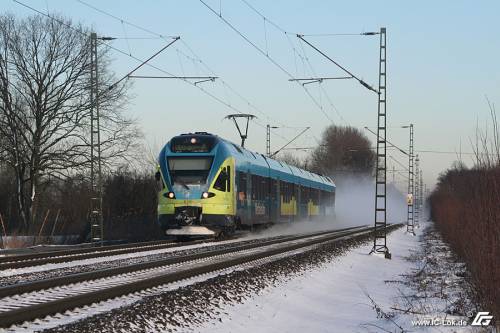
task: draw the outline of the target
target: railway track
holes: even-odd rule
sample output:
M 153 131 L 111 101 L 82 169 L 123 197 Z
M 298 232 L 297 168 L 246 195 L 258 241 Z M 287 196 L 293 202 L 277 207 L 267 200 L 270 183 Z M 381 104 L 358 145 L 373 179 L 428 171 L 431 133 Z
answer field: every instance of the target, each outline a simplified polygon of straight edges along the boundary
M 79 260 L 96 258 L 137 252 L 163 249 L 191 245 L 206 242 L 212 242 L 215 240 L 195 240 L 197 241 L 185 242 L 159 241 L 137 243 L 133 243 L 121 245 L 114 245 L 98 247 L 63 250 L 42 252 L 0 257 L 0 270 L 13 269 L 21 268 L 39 265 L 65 262 L 72 260 Z
M 84 273 L 70 275 L 0 288 L 0 327 L 5 327 L 73 309 L 79 307 L 106 300 L 203 274 L 216 271 L 234 266 L 327 242 L 336 241 L 365 236 L 371 233 L 373 228 L 369 227 L 357 227 L 305 235 L 291 236 L 249 244 L 229 246 L 227 248 L 125 266 Z M 400 225 L 392 225 L 387 228 L 394 228 Z

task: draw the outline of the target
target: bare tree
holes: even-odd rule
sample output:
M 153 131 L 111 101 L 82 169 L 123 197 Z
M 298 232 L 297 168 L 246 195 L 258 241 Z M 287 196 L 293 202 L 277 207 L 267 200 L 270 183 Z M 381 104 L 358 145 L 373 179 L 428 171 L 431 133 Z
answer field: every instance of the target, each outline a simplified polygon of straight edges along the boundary
M 479 125 L 476 126 L 476 141 L 475 145 L 470 142 L 475 156 L 475 167 L 479 169 L 491 169 L 500 166 L 500 128 L 498 122 L 495 105 L 486 97 L 486 100 L 488 104 L 491 120 L 491 130 L 488 125 L 482 131 L 479 127 Z
M 370 174 L 373 168 L 375 159 L 375 155 L 371 148 L 371 144 L 368 138 L 360 131 L 356 128 L 349 126 L 340 126 L 332 125 L 324 130 L 320 144 L 311 154 L 310 163 L 310 168 L 314 171 L 323 174 L 333 176 L 347 172 L 352 172 Z
M 14 170 L 16 181 L 17 204 L 22 225 L 26 229 L 37 219 L 36 209 L 41 190 L 48 176 L 62 178 L 83 170 L 89 166 L 90 112 L 90 31 L 62 17 L 35 16 L 19 19 L 9 15 L 0 16 L 0 155 L 5 164 Z M 110 71 L 106 48 L 100 47 L 99 81 L 102 149 L 105 164 L 110 165 L 127 156 L 126 152 L 131 149 L 139 135 L 135 122 L 123 115 L 123 107 L 127 100 L 127 85 L 123 84 L 108 90 L 108 86 L 115 80 Z

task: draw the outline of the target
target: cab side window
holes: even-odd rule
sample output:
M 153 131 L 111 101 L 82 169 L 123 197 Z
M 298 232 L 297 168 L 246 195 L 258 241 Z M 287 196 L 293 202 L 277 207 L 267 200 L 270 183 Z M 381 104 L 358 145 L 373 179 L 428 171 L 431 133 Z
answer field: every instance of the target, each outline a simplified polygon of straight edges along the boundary
M 214 184 L 214 189 L 225 192 L 229 190 L 227 186 L 227 184 L 229 180 L 228 174 L 228 170 L 224 167 L 219 174 Z

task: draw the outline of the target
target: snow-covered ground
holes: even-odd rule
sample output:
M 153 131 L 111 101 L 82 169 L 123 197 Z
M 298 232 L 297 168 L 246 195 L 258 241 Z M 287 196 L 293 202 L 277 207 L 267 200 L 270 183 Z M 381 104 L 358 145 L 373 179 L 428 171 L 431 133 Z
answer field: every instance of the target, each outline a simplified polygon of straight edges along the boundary
M 392 253 L 392 261 L 370 254 L 372 240 L 320 246 L 300 250 L 290 256 L 271 258 L 155 288 L 148 291 L 111 300 L 63 315 L 52 317 L 26 327 L 20 331 L 46 330 L 50 332 L 264 332 L 498 332 L 492 326 L 474 327 L 469 324 L 478 311 L 489 311 L 474 304 L 472 297 L 472 287 L 468 281 L 469 274 L 464 266 L 453 254 L 430 223 L 423 223 L 416 236 L 408 235 L 403 227 L 388 235 L 388 246 Z
M 408 295 L 417 295 L 419 291 L 407 280 L 412 273 L 420 270 L 423 263 L 421 259 L 411 260 L 420 250 L 421 243 L 419 235 L 423 232 L 425 225 L 416 230 L 417 236 L 406 234 L 406 229 L 402 228 L 388 235 L 388 246 L 392 254 L 392 260 L 368 254 L 371 248 L 370 242 L 355 248 L 346 254 L 329 263 L 284 282 L 277 287 L 267 289 L 250 299 L 238 304 L 229 304 L 220 309 L 221 317 L 207 321 L 193 330 L 205 332 L 388 332 L 467 332 L 492 331 L 493 327 L 485 328 L 476 328 L 469 325 L 470 319 L 464 316 L 446 314 L 441 310 L 449 308 L 449 304 L 456 300 L 429 296 L 416 301 Z M 465 326 L 430 326 L 416 325 L 415 321 L 427 319 L 440 320 L 448 324 L 454 322 Z

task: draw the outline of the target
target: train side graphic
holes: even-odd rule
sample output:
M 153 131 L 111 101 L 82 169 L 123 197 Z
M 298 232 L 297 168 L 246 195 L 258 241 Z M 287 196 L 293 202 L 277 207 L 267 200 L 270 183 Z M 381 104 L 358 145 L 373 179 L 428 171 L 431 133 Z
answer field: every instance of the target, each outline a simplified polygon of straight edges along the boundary
M 217 136 L 204 132 L 197 132 L 193 134 L 182 134 L 171 139 L 160 152 L 156 177 L 161 184 L 158 207 L 158 221 L 162 230 L 168 235 L 185 236 L 215 236 L 232 233 L 235 229 L 267 224 L 333 217 L 334 212 L 335 194 L 335 185 L 330 178 L 297 168 L 248 150 Z

